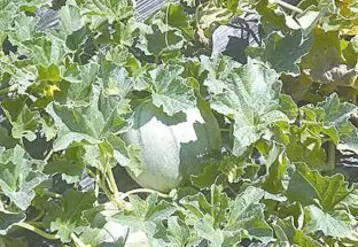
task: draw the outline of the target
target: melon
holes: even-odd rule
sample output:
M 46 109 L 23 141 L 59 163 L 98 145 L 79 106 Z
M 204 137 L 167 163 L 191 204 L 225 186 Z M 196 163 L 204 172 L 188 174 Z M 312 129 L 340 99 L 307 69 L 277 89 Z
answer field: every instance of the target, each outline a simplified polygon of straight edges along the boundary
M 136 177 L 128 168 L 127 170 L 131 177 L 141 186 L 163 192 L 167 192 L 170 190 L 179 186 L 182 180 L 190 175 L 199 173 L 207 162 L 207 158 L 219 153 L 221 148 L 221 138 L 219 126 L 217 121 L 206 102 L 201 102 L 197 107 L 188 109 L 184 112 L 179 113 L 173 116 L 168 116 L 162 109 L 157 107 L 150 101 L 146 101 L 135 108 L 133 122 L 132 126 L 124 136 L 126 143 L 140 147 L 143 171 Z

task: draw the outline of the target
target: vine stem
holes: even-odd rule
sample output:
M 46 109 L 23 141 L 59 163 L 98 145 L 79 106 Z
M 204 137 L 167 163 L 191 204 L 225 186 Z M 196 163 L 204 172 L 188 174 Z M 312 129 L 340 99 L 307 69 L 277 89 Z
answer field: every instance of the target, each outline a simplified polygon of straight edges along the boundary
M 169 11 L 170 9 L 171 3 L 172 2 L 168 1 L 166 10 L 165 15 L 165 21 L 168 26 L 169 26 Z M 170 50 L 169 40 L 168 37 L 168 32 L 165 32 L 164 36 L 166 45 L 169 50 Z
M 107 170 L 107 175 L 108 173 L 109 182 L 108 180 L 109 186 L 110 188 L 113 193 L 115 200 L 117 203 L 120 202 L 120 193 L 117 186 L 114 176 L 113 171 L 112 173 L 112 168 L 109 166 Z
M 171 196 L 154 190 L 146 188 L 141 188 L 137 189 L 134 189 L 123 194 L 121 195 L 123 196 L 120 197 L 122 201 L 123 200 L 127 197 L 132 194 L 141 193 L 155 193 L 159 196 L 165 198 L 171 198 Z
M 336 148 L 334 143 L 333 142 L 329 142 L 328 145 L 328 160 L 327 165 L 328 163 L 328 169 L 331 171 L 333 171 L 335 167 L 335 154 Z
M 31 222 L 36 222 L 42 218 L 45 214 L 45 210 L 41 210 L 39 214 L 37 216 L 32 219 L 31 218 Z
M 44 191 L 45 195 L 47 195 L 51 197 L 59 199 L 63 197 L 61 196 L 63 195 L 59 194 L 49 191 L 47 189 L 45 190 Z
M 195 14 L 195 19 L 197 28 L 199 29 L 200 27 L 199 22 L 200 24 L 199 13 L 199 12 L 203 7 L 201 3 L 196 7 Z
M 51 149 L 46 156 L 44 160 L 47 164 L 48 161 L 51 157 L 54 152 L 54 149 Z
M 70 236 L 72 240 L 75 244 L 77 247 L 89 247 L 91 246 L 84 243 L 79 239 L 75 233 L 71 233 Z
M 278 4 L 283 7 L 290 10 L 301 14 L 301 13 L 305 12 L 303 10 L 297 7 L 285 2 L 281 0 L 271 0 L 271 3 L 275 3 Z
M 55 234 L 51 234 L 39 229 L 40 228 L 34 227 L 34 226 L 24 222 L 19 222 L 21 223 L 15 223 L 14 225 L 18 226 L 33 232 L 47 239 L 52 240 L 56 240 L 60 238 Z

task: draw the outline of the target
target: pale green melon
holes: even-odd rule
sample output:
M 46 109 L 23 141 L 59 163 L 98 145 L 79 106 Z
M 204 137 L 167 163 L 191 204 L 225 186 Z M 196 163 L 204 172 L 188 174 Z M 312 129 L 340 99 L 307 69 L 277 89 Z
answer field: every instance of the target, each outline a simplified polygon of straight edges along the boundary
M 214 153 L 220 152 L 221 146 L 221 139 L 220 130 L 217 122 L 209 107 L 205 103 L 201 103 L 200 108 L 191 108 L 184 112 L 171 117 L 165 114 L 161 109 L 156 107 L 150 102 L 144 102 L 135 109 L 133 125 L 131 129 L 126 133 L 124 137 L 127 143 L 140 147 L 143 163 L 143 172 L 137 177 L 129 171 L 128 171 L 132 177 L 140 186 L 166 192 L 178 186 L 184 177 L 202 171 L 202 169 L 207 157 Z

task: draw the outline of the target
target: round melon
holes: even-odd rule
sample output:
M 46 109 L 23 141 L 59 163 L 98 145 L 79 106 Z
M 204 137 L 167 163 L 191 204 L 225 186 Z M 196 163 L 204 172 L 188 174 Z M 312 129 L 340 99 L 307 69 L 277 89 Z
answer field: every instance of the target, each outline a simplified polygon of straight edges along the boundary
M 209 107 L 205 103 L 201 103 L 198 108 L 192 108 L 173 116 L 169 116 L 150 102 L 145 102 L 135 108 L 133 124 L 130 130 L 125 134 L 124 138 L 128 144 L 132 144 L 141 148 L 141 156 L 143 163 L 143 172 L 137 177 L 127 169 L 131 177 L 142 187 L 154 189 L 158 191 L 166 192 L 178 186 L 184 178 L 202 171 L 204 165 L 207 157 L 220 151 L 221 147 L 221 139 L 220 130 L 217 122 Z

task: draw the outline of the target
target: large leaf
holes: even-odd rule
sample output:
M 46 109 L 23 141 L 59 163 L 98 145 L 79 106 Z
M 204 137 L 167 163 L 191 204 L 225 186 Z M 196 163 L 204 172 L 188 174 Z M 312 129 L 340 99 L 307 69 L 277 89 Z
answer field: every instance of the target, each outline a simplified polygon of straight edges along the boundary
M 237 155 L 241 155 L 247 148 L 265 134 L 269 132 L 269 127 L 276 122 L 281 121 L 288 121 L 287 116 L 280 111 L 279 94 L 281 88 L 281 84 L 278 80 L 278 75 L 275 71 L 266 68 L 255 60 L 249 59 L 247 65 L 241 69 L 234 70 L 232 74 L 225 80 L 226 88 L 221 92 L 215 92 L 212 98 L 211 103 L 212 108 L 218 112 L 234 119 L 234 148 L 233 152 Z
M 332 125 L 338 129 L 343 125 L 347 123 L 354 111 L 358 109 L 357 106 L 354 105 L 347 102 L 341 102 L 337 94 L 335 93 L 327 97 L 324 102 L 317 103 L 317 107 L 321 107 L 324 109 L 325 115 L 322 119 L 319 120 L 323 121 L 326 126 L 332 126 Z
M 292 201 L 296 201 L 300 202 L 304 205 L 317 205 L 321 207 L 324 212 L 329 212 L 333 210 L 337 204 L 341 202 L 345 197 L 349 195 L 348 184 L 344 179 L 343 175 L 337 174 L 332 177 L 325 177 L 320 174 L 316 171 L 311 170 L 304 164 L 296 164 L 296 170 L 292 176 L 292 178 L 289 183 L 287 191 L 287 197 Z
M 305 209 L 305 213 L 306 223 L 304 231 L 309 232 L 316 232 L 321 231 L 327 236 L 338 237 L 342 238 L 351 236 L 352 230 L 351 222 L 343 217 L 334 217 L 324 212 L 320 209 L 315 206 L 311 205 Z
M 130 211 L 124 210 L 113 216 L 109 220 L 120 224 L 128 226 L 132 229 L 136 231 L 140 230 L 146 233 L 148 237 L 152 239 L 155 238 L 154 235 L 162 225 L 164 220 L 168 219 L 177 209 L 175 205 L 173 205 L 168 202 L 164 201 L 160 201 L 156 195 L 152 194 L 145 200 L 140 199 L 138 196 L 134 196 L 130 197 L 130 201 L 132 205 L 132 209 Z
M 152 98 L 153 96 L 153 103 L 158 107 L 163 107 L 164 112 L 171 116 L 175 114 L 188 109 L 196 106 L 196 99 L 194 95 L 194 90 L 188 85 L 188 81 L 180 76 L 184 72 L 184 68 L 180 66 L 168 65 L 170 66 L 159 66 L 154 70 L 149 71 L 150 77 L 150 82 L 154 87 Z
M 264 218 L 264 205 L 260 201 L 264 195 L 264 191 L 258 188 L 252 187 L 248 187 L 242 194 L 238 195 L 234 202 L 231 204 L 232 209 L 230 213 L 227 218 L 228 223 L 224 230 L 231 231 L 245 231 L 248 237 L 252 237 L 266 243 L 272 240 L 273 231 Z
M 31 111 L 26 104 L 26 99 L 20 98 L 16 100 L 9 100 L 2 103 L 2 107 L 4 110 L 7 117 L 12 125 L 12 136 L 16 139 L 20 139 L 24 137 L 30 141 L 33 141 L 36 137 L 36 132 L 38 128 L 40 119 L 39 113 L 36 111 Z
M 77 192 L 73 190 L 68 190 L 64 195 L 61 202 L 62 204 L 62 210 L 59 214 L 55 216 L 56 220 L 51 223 L 51 231 L 57 231 L 56 234 L 60 237 L 62 241 L 66 242 L 70 242 L 70 235 L 75 231 L 82 231 L 85 229 L 79 230 L 75 229 L 80 226 L 85 226 L 89 223 L 85 221 L 83 217 L 84 211 L 92 208 L 95 201 L 95 197 L 91 192 L 85 193 Z
M 251 52 L 255 51 L 255 53 L 260 52 L 260 58 L 279 73 L 284 73 L 294 75 L 296 76 L 300 74 L 300 69 L 298 65 L 301 61 L 301 58 L 308 53 L 312 44 L 312 39 L 303 36 L 301 31 L 296 31 L 291 34 L 285 35 L 275 32 L 271 33 L 264 41 L 265 45 L 265 48 L 253 48 L 250 50 Z
M 291 219 L 281 220 L 280 219 L 278 223 L 273 224 L 273 227 L 280 243 L 286 243 L 295 244 L 299 246 L 303 246 L 322 247 L 320 243 L 304 233 L 302 230 L 296 228 L 292 223 L 292 217 Z
M 33 160 L 25 151 L 24 149 L 17 145 L 12 149 L 5 150 L 5 149 L 0 147 L 0 165 L 1 169 L 0 176 L 0 187 L 3 193 L 18 207 L 23 210 L 25 210 L 30 206 L 32 201 L 36 195 L 34 191 L 35 188 L 46 179 L 46 175 L 44 175 L 41 171 L 46 163 L 37 160 Z
M 94 144 L 99 142 L 113 133 L 118 133 L 126 125 L 126 121 L 122 116 L 130 111 L 129 105 L 129 101 L 123 98 L 127 91 L 127 80 L 110 80 L 107 87 L 103 89 L 97 86 L 95 86 L 90 82 L 85 89 L 87 92 L 91 92 L 91 99 L 86 97 L 89 102 L 84 104 L 83 103 L 77 106 L 73 106 L 73 102 L 71 98 L 67 100 L 68 102 L 64 104 L 58 103 L 53 103 L 48 109 L 48 111 L 55 119 L 59 129 L 59 135 L 54 145 L 55 150 L 61 150 L 66 148 L 75 141 L 79 142 L 84 141 Z M 83 85 L 73 86 L 74 92 L 83 92 Z M 121 83 L 124 83 L 122 87 Z

